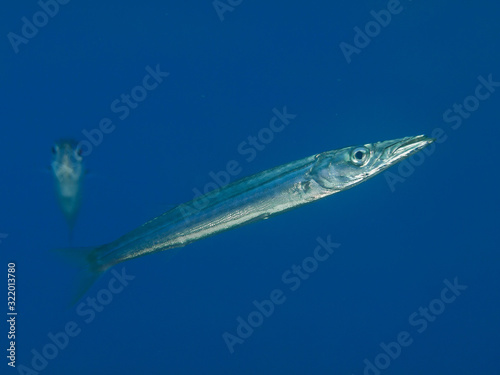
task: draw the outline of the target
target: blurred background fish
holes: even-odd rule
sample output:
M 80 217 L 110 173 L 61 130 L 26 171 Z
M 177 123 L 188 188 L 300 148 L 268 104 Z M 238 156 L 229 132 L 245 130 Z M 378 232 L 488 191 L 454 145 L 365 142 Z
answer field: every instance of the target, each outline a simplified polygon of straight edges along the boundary
M 52 156 L 51 169 L 54 177 L 57 200 L 69 226 L 69 239 L 71 245 L 74 225 L 81 205 L 82 189 L 82 185 L 85 173 L 82 155 L 82 151 L 75 140 L 69 139 L 61 139 L 52 146 Z

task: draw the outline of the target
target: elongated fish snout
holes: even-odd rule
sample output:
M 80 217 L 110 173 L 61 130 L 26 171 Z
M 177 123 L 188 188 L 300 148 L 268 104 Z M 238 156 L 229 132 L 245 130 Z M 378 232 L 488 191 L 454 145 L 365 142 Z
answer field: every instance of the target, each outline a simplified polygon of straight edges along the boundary
M 421 150 L 427 146 L 435 141 L 435 139 L 423 135 L 418 136 L 410 137 L 403 138 L 395 141 L 391 145 L 386 148 L 387 156 L 392 159 L 396 162 L 413 154 Z

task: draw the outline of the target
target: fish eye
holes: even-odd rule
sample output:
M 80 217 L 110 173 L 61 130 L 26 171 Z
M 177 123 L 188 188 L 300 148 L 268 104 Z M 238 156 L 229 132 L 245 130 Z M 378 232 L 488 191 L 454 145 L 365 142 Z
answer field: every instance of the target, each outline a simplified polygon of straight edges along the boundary
M 55 145 L 54 145 L 51 147 L 51 151 L 53 155 L 54 153 L 54 156 L 57 152 L 57 146 Z
M 356 147 L 351 153 L 351 159 L 352 163 L 358 166 L 360 166 L 364 165 L 367 161 L 370 154 L 369 150 L 365 147 Z

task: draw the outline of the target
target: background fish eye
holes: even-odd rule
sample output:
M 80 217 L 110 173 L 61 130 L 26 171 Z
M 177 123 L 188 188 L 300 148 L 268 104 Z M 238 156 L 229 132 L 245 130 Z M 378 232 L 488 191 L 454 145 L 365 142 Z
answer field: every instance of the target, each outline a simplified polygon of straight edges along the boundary
M 75 150 L 74 149 L 74 153 L 78 160 L 81 160 L 83 155 L 83 149 L 78 146 L 77 146 Z

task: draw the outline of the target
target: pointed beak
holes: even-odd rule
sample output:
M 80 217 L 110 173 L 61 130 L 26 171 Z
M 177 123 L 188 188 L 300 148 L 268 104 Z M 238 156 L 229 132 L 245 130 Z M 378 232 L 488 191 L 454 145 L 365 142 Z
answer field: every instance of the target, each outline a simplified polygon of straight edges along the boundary
M 404 138 L 393 141 L 390 145 L 386 147 L 387 156 L 395 162 L 403 159 L 410 156 L 426 147 L 428 145 L 435 141 L 435 139 L 427 137 L 424 135 L 418 135 L 420 136 L 408 137 Z

